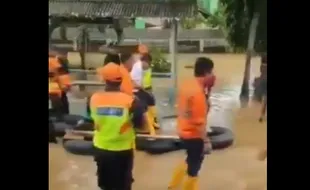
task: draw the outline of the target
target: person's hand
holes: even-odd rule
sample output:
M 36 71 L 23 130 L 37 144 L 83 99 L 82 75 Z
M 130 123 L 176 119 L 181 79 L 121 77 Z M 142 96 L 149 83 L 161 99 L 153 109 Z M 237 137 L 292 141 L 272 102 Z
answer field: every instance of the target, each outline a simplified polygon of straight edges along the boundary
M 204 149 L 203 153 L 206 154 L 211 154 L 212 150 L 212 144 L 209 138 L 206 138 L 204 141 Z

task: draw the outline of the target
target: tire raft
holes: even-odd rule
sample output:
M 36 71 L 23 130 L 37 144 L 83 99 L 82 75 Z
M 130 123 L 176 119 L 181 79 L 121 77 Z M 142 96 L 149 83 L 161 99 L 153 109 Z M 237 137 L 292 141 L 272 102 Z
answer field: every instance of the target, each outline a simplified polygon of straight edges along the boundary
M 141 137 L 137 137 L 136 142 L 136 149 L 139 150 L 144 151 L 151 154 L 161 154 L 165 153 L 179 150 L 183 149 L 181 141 L 176 139 L 161 139 L 151 140 L 147 138 Z M 210 128 L 212 128 L 212 132 L 208 133 L 212 144 L 213 149 L 221 149 L 229 147 L 233 142 L 233 134 L 231 130 L 223 127 L 214 126 Z M 82 155 L 94 155 L 94 150 L 91 141 L 79 140 L 69 140 L 64 142 L 63 146 L 64 146 L 65 150 L 73 154 Z
M 139 150 L 147 152 L 151 154 L 160 154 L 178 150 L 182 149 L 181 143 L 180 140 L 172 139 L 151 139 L 143 137 L 137 137 L 136 142 L 136 149 Z
M 182 143 L 180 140 L 174 139 L 162 139 L 150 140 L 147 138 L 140 138 L 138 137 L 136 141 L 136 146 L 137 150 L 141 150 L 147 152 L 151 154 L 160 154 L 169 152 L 183 149 Z M 211 127 L 212 131 L 211 133 L 208 133 L 212 146 L 213 149 L 221 149 L 229 147 L 233 142 L 233 134 L 231 130 L 227 128 L 214 126 L 215 127 Z M 208 151 L 205 152 L 208 153 Z
M 209 132 L 208 135 L 210 139 L 212 146 L 213 149 L 221 149 L 226 148 L 233 144 L 234 138 L 233 133 L 230 129 L 222 127 L 215 126 L 211 126 L 212 132 Z

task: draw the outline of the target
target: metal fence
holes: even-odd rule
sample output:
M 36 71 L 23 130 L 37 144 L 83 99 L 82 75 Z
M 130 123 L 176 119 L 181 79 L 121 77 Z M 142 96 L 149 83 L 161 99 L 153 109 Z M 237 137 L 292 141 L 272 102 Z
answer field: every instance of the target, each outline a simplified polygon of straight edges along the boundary
M 186 52 L 188 50 L 192 52 L 203 52 L 205 48 L 227 47 L 228 45 L 221 30 L 217 29 L 203 29 L 185 30 L 183 29 L 178 32 L 178 50 L 182 52 Z M 124 45 L 131 45 L 136 44 L 139 42 L 143 43 L 151 47 L 157 47 L 169 52 L 170 52 L 171 40 L 170 35 L 172 30 L 166 29 L 146 29 L 124 28 Z M 94 44 L 101 44 L 107 41 L 111 41 L 116 40 L 116 35 L 113 29 L 106 29 L 106 33 L 102 33 L 96 28 L 89 28 L 90 45 L 97 46 Z M 70 47 L 78 34 L 78 28 L 68 27 L 67 30 L 67 40 L 65 41 L 61 39 L 60 31 L 59 27 L 55 29 L 52 35 L 52 42 L 64 46 Z M 97 47 L 92 48 L 96 49 Z

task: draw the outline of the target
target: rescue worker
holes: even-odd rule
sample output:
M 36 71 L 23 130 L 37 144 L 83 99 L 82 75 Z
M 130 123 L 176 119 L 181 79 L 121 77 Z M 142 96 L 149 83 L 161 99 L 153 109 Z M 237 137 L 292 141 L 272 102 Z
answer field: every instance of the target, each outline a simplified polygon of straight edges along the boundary
M 133 180 L 132 175 L 134 153 L 133 152 L 135 136 L 134 127 L 137 128 L 143 126 L 144 122 L 144 116 L 143 118 L 144 109 L 142 105 L 132 96 L 121 91 L 121 85 L 123 80 L 122 65 L 118 65 L 114 63 L 109 63 L 102 68 L 100 72 L 102 79 L 106 84 L 104 92 L 97 92 L 92 95 L 89 102 L 91 118 L 94 122 L 95 129 L 94 133 L 93 144 L 96 150 L 95 159 L 97 166 L 98 186 L 103 190 L 131 190 L 131 185 Z
M 155 128 L 155 129 L 159 129 L 160 127 L 158 124 L 157 118 L 156 103 L 155 96 L 153 95 L 152 88 L 152 69 L 151 67 L 152 57 L 150 54 L 146 53 L 147 54 L 143 54 L 141 58 L 143 71 L 143 82 L 142 82 L 144 90 L 149 93 L 148 102 L 148 108 L 151 119 L 153 119 L 154 123 L 153 124 Z
M 49 57 L 49 77 L 48 75 L 49 83 L 49 107 L 50 115 L 56 116 L 57 118 L 61 118 L 62 114 L 62 110 L 61 95 L 61 89 L 58 81 L 56 75 L 56 73 L 59 67 L 61 67 L 57 60 L 51 57 Z
M 151 64 L 152 59 L 151 55 L 147 54 L 146 54 L 141 57 L 143 72 L 143 87 L 146 91 L 151 92 L 152 90 L 152 69 L 150 64 Z
M 57 67 L 56 69 L 55 67 L 53 72 L 55 76 L 54 76 L 57 80 L 60 86 L 61 90 L 61 101 L 63 105 L 62 108 L 64 109 L 62 110 L 63 114 L 69 114 L 69 104 L 67 96 L 67 91 L 70 89 L 71 85 L 71 78 L 70 80 L 68 61 L 67 57 L 65 55 L 58 53 L 60 52 L 51 51 L 51 55 L 49 57 L 49 63 L 51 59 L 54 65 L 55 65 L 57 61 Z
M 262 105 L 259 120 L 259 122 L 263 122 L 264 118 L 266 114 L 267 108 L 267 56 L 265 53 L 261 58 L 261 64 L 260 71 L 261 69 L 260 83 L 261 87 L 260 87 L 262 91 Z
M 120 65 L 120 60 L 119 55 L 115 54 L 107 53 L 107 54 L 104 60 L 103 65 L 104 66 L 112 62 L 112 63 Z M 90 110 L 89 105 L 87 102 L 86 107 L 86 115 L 83 119 L 78 122 L 78 125 L 82 125 L 83 124 L 92 122 L 92 121 L 90 117 Z M 98 78 L 103 81 L 103 80 L 101 76 L 101 72 L 100 70 L 104 67 L 101 67 L 97 69 Z M 86 101 L 89 102 L 91 96 L 88 96 Z M 102 49 L 107 47 L 101 47 L 101 51 L 104 50 Z
M 148 92 L 144 87 L 144 83 L 145 81 L 150 83 L 151 81 L 151 70 L 148 70 L 146 74 L 144 69 L 147 63 L 149 66 L 151 59 L 151 55 L 150 57 L 148 47 L 142 44 L 139 44 L 137 50 L 138 53 L 134 55 L 136 60 L 130 75 L 131 73 L 132 80 L 134 81 L 135 89 L 134 91 L 136 96 L 147 105 L 147 111 L 149 119 L 152 123 L 150 124 L 155 127 L 154 128 L 158 129 L 159 127 L 156 120 L 155 98 L 154 97 L 150 91 L 150 88 Z M 149 76 L 144 75 L 149 73 Z M 150 65 L 148 68 L 150 69 Z
M 135 91 L 135 85 L 131 77 L 130 73 L 135 63 L 135 60 L 131 53 L 119 53 L 121 54 L 113 55 L 109 55 L 109 59 L 106 60 L 115 60 L 114 64 L 116 64 L 120 65 L 122 76 L 123 74 L 121 86 L 121 91 L 127 94 L 132 96 L 136 96 L 141 102 L 141 104 L 143 104 L 145 108 L 145 112 L 147 112 L 147 106 L 137 94 Z M 155 130 L 152 124 L 152 120 L 149 118 L 149 114 L 145 113 L 145 118 L 147 121 L 143 130 L 138 131 L 141 132 L 139 133 L 144 132 L 148 133 L 155 134 Z M 105 67 L 102 67 L 97 69 L 97 70 L 99 74 L 99 79 L 101 75 L 102 77 L 101 70 Z M 114 56 L 118 56 L 119 60 L 118 62 Z
M 71 81 L 69 73 L 69 65 L 68 61 L 67 56 L 66 56 L 62 54 L 58 54 L 57 58 L 61 66 L 58 71 L 58 75 L 59 81 L 61 85 L 62 93 L 61 98 L 64 110 L 62 111 L 66 114 L 69 114 L 69 103 L 67 95 L 67 92 L 70 90 L 71 86 Z
M 187 157 L 185 162 L 183 161 L 175 170 L 171 181 L 167 189 L 175 189 L 181 184 L 185 175 L 187 176 L 182 188 L 184 190 L 198 190 L 198 173 L 201 167 L 204 157 L 204 151 L 206 147 L 210 145 L 209 139 L 207 137 L 207 116 L 208 106 L 204 88 L 205 89 L 213 70 L 214 65 L 212 60 L 200 56 L 196 61 L 194 69 L 194 74 L 195 78 L 187 81 L 183 82 L 179 89 L 177 99 L 178 107 L 177 128 L 178 134 L 185 147 Z

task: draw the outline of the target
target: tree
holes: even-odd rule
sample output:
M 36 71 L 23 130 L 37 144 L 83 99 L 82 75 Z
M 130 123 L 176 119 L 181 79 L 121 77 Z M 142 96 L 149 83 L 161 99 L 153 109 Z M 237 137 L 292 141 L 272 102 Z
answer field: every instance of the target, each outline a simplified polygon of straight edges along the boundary
M 267 51 L 267 0 L 221 0 L 221 2 L 225 7 L 226 22 L 226 26 L 228 34 L 228 39 L 234 51 L 239 50 L 243 50 L 247 49 L 247 54 L 246 58 L 244 76 L 240 95 L 240 99 L 244 102 L 248 102 L 249 96 L 249 87 L 251 55 L 254 50 L 261 52 Z
M 246 55 L 245 68 L 244 72 L 243 81 L 240 94 L 240 98 L 242 105 L 247 105 L 247 104 L 249 100 L 249 85 L 250 75 L 251 59 L 252 53 L 254 49 L 255 40 L 256 36 L 257 27 L 259 20 L 260 15 L 257 11 L 254 16 L 251 20 L 251 24 L 249 30 L 249 34 L 247 50 Z
M 259 13 L 260 17 L 259 22 L 257 28 L 257 32 L 255 44 L 255 50 L 259 52 L 263 52 L 267 50 L 267 0 L 220 0 L 219 3 L 218 10 L 213 14 L 203 14 L 205 18 L 203 21 L 200 20 L 195 22 L 204 22 L 209 26 L 214 27 L 218 27 L 223 30 L 225 36 L 229 42 L 232 48 L 232 51 L 236 52 L 245 51 L 247 47 L 247 45 L 249 34 L 249 30 L 250 24 L 255 12 Z M 188 23 L 192 25 L 194 22 Z
M 267 51 L 267 0 L 220 0 L 219 9 L 212 15 L 204 15 L 207 19 L 207 23 L 213 27 L 219 27 L 223 32 L 230 45 L 233 52 L 243 52 L 246 50 L 247 54 L 245 64 L 245 68 L 243 81 L 241 89 L 240 98 L 244 102 L 248 102 L 249 96 L 249 87 L 251 60 L 251 56 L 254 50 L 257 52 L 263 52 Z

